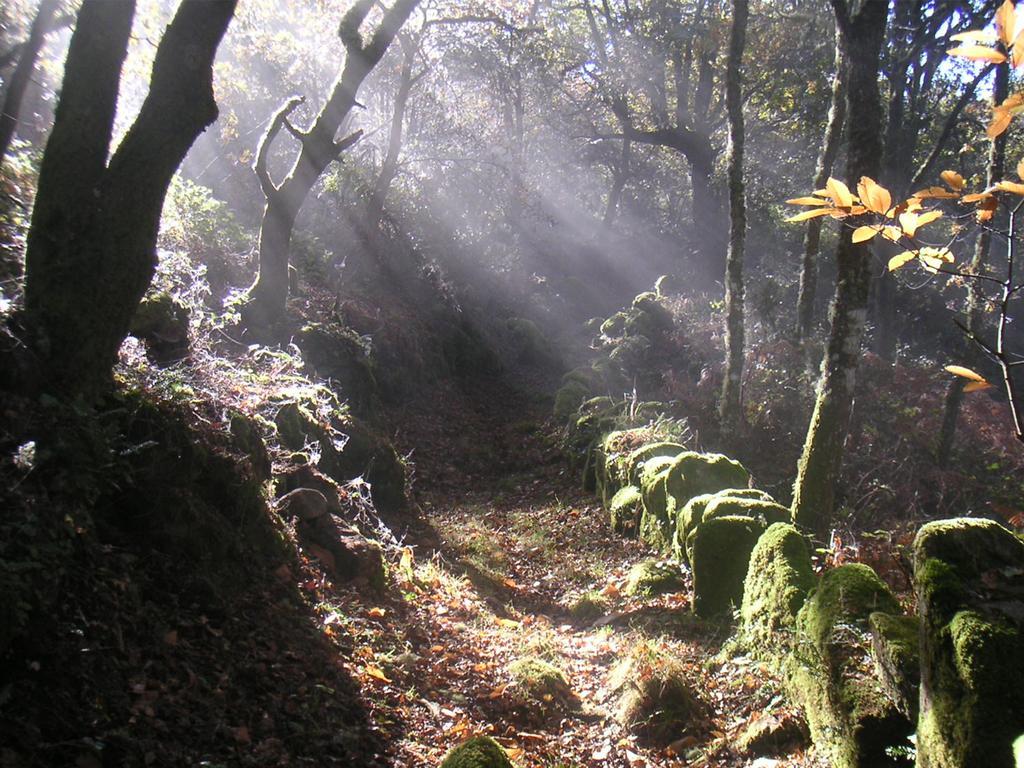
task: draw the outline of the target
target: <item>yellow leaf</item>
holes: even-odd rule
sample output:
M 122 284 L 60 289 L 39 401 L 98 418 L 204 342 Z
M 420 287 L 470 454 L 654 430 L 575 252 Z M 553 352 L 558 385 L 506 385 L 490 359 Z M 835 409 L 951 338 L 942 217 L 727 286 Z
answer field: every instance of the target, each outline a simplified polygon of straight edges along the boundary
M 878 233 L 880 229 L 875 226 L 862 226 L 855 228 L 850 239 L 854 243 L 859 243 L 868 241 L 875 237 Z
M 518 629 L 521 627 L 521 623 L 514 620 L 496 617 L 495 622 L 500 626 L 507 628 L 514 629 Z
M 508 684 L 502 684 L 493 689 L 488 695 L 489 699 L 496 699 L 501 697 L 504 693 L 508 686 Z
M 992 194 L 987 191 L 979 193 L 974 193 L 966 195 L 961 198 L 961 203 L 970 203 L 977 202 L 991 198 Z
M 828 192 L 836 207 L 850 207 L 854 204 L 853 196 L 846 184 L 839 180 L 830 177 L 826 185 Z
M 902 230 L 898 227 L 892 226 L 884 226 L 882 234 L 888 239 L 893 242 L 898 242 L 903 234 Z
M 917 254 L 913 251 L 908 250 L 889 259 L 888 264 L 888 271 L 895 271 L 916 258 Z
M 1018 93 L 1011 95 L 999 105 L 993 108 L 993 118 L 987 130 L 987 134 L 990 139 L 995 138 L 1005 131 L 1014 117 L 1020 114 L 1024 109 L 1024 96 Z
M 368 612 L 368 616 L 376 618 L 382 618 L 386 615 L 386 610 L 382 608 L 378 607 L 373 607 Z
M 937 210 L 933 210 L 920 214 L 918 217 L 918 227 L 920 227 L 930 223 L 942 217 L 942 211 Z
M 932 186 L 913 193 L 912 197 L 922 200 L 927 199 L 955 199 L 959 197 L 956 193 L 947 190 L 941 187 L 936 186 Z
M 1018 195 L 1024 196 L 1024 183 L 1005 181 L 1000 181 L 995 186 L 998 190 Z
M 373 665 L 366 665 L 364 669 L 365 673 L 369 676 L 389 684 L 391 681 L 380 668 Z
M 943 181 L 952 189 L 959 192 L 964 188 L 964 180 L 962 176 L 955 171 L 950 170 L 942 171 L 940 175 Z
M 1024 179 L 1024 159 L 1020 160 L 1016 167 L 1016 171 L 1019 178 Z
M 965 32 L 959 33 L 952 35 L 950 39 L 955 42 L 964 42 L 969 41 L 994 44 L 998 39 L 997 35 L 989 31 L 981 30 L 973 30 Z
M 913 237 L 916 233 L 918 225 L 919 217 L 916 213 L 910 212 L 906 212 L 899 215 L 898 219 L 903 233 L 909 237 Z
M 889 191 L 869 177 L 864 176 L 860 180 L 857 189 L 861 201 L 868 210 L 879 214 L 886 215 L 891 206 L 891 195 Z
M 994 18 L 996 30 L 999 39 L 1004 45 L 1008 47 L 1012 44 L 1015 28 L 1015 7 L 1012 0 L 1005 0 L 997 11 Z
M 821 206 L 830 204 L 828 200 L 812 196 L 806 196 L 787 200 L 785 203 L 795 205 L 804 205 Z
M 986 382 L 985 378 L 971 369 L 957 365 L 948 365 L 944 367 L 946 371 L 956 376 L 962 377 L 975 382 Z
M 973 381 L 963 386 L 963 392 L 966 393 L 992 388 L 996 386 L 987 381 Z
M 918 257 L 926 270 L 933 273 L 937 273 L 945 264 L 954 262 L 954 257 L 948 248 L 939 248 L 930 247 L 919 250 Z
M 800 222 L 805 220 L 835 213 L 835 209 L 831 208 L 817 208 L 802 212 L 793 216 L 786 218 L 785 221 L 791 223 Z
M 962 57 L 972 61 L 986 61 L 994 63 L 1002 63 L 1008 60 L 1004 54 L 990 47 L 979 45 L 962 45 L 947 50 L 947 54 Z

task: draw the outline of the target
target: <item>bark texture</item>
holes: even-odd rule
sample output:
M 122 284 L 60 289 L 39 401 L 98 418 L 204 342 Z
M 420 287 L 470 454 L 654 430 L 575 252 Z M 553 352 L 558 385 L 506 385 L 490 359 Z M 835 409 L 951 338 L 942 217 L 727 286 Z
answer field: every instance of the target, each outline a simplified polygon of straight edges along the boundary
M 838 477 L 853 404 L 855 381 L 866 317 L 870 275 L 870 260 L 866 245 L 851 242 L 852 228 L 843 227 L 837 251 L 837 282 L 830 312 L 831 328 L 818 386 L 815 406 L 799 465 L 793 500 L 793 520 L 802 527 L 823 533 L 832 520 L 834 504 L 834 485 Z M 831 0 L 849 68 L 848 113 L 852 118 L 849 125 L 847 176 L 850 185 L 855 185 L 862 176 L 877 178 L 882 152 L 882 109 L 877 80 L 880 54 L 888 8 L 888 0 L 864 0 L 856 14 L 851 14 L 845 0 Z
M 748 0 L 733 0 L 733 11 L 726 76 L 726 105 L 729 124 L 728 176 L 730 211 L 730 234 L 727 252 L 725 282 L 726 342 L 726 367 L 720 406 L 720 415 L 723 426 L 737 425 L 742 419 L 741 395 L 745 340 L 744 327 L 744 293 L 743 270 L 746 222 L 743 157 L 744 153 L 744 123 L 742 93 L 742 61 L 745 47 L 746 29 L 749 12 Z
M 171 179 L 194 140 L 218 116 L 212 88 L 212 66 L 217 47 L 235 10 L 236 0 L 183 0 L 157 48 L 149 91 L 136 120 L 108 162 L 119 82 L 135 9 L 134 0 L 84 0 L 67 55 L 60 101 L 42 162 L 26 252 L 25 323 L 36 367 L 47 387 L 71 394 L 93 394 L 108 384 L 111 369 L 134 312 L 152 278 L 156 263 L 155 246 L 164 198 Z

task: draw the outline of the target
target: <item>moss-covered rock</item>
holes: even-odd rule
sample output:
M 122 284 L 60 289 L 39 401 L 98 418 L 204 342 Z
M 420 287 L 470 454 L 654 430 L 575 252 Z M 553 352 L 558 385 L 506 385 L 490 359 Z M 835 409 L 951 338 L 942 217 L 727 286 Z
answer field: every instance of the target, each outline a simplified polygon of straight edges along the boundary
M 569 607 L 569 614 L 575 621 L 590 622 L 608 613 L 611 607 L 611 600 L 600 592 L 596 591 L 589 591 L 576 598 Z
M 705 493 L 692 497 L 680 509 L 673 509 L 673 500 L 668 496 L 666 483 L 666 499 L 667 513 L 673 523 L 673 538 L 672 543 L 673 555 L 682 562 L 689 563 L 689 551 L 688 544 L 692 546 L 692 537 L 698 525 L 703 521 L 706 509 L 711 502 L 723 497 L 760 500 L 773 503 L 772 497 L 762 490 L 746 488 L 729 488 L 712 493 Z
M 650 426 L 614 431 L 604 437 L 595 455 L 596 469 L 596 488 L 606 508 L 618 490 L 627 484 L 627 458 L 634 450 L 657 439 L 657 433 Z
M 374 413 L 379 407 L 379 395 L 375 360 L 369 338 L 363 336 L 340 322 L 325 323 L 309 323 L 301 329 L 297 340 L 306 361 L 321 378 L 332 380 L 341 397 L 350 405 L 354 412 L 364 416 Z
M 749 474 L 741 464 L 721 454 L 709 454 L 687 451 L 677 456 L 673 463 L 666 485 L 669 509 L 669 514 L 674 516 L 677 511 L 683 508 L 690 499 L 703 494 L 712 493 L 727 489 L 744 489 L 749 483 Z
M 165 365 L 182 359 L 188 355 L 189 343 L 190 312 L 187 307 L 165 292 L 160 292 L 145 297 L 138 306 L 130 324 L 129 333 L 144 342 L 150 355 L 159 365 Z
M 672 534 L 672 521 L 668 514 L 666 485 L 672 457 L 661 457 L 647 461 L 641 478 L 641 493 L 643 501 L 643 513 L 641 518 L 640 535 L 643 540 L 659 550 L 666 551 L 670 549 Z
M 624 594 L 632 596 L 653 596 L 678 592 L 685 588 L 685 581 L 677 566 L 670 562 L 652 559 L 648 559 L 639 562 L 632 567 L 628 573 L 626 583 L 623 589 Z
M 694 727 L 705 717 L 708 708 L 700 700 L 687 680 L 683 665 L 663 649 L 644 644 L 634 649 L 629 656 L 613 668 L 609 683 L 619 697 L 616 719 L 646 742 L 659 746 L 664 746 L 698 730 Z
M 636 486 L 626 486 L 618 490 L 609 504 L 609 514 L 611 526 L 616 532 L 628 536 L 635 536 L 638 531 L 643 511 L 642 495 Z
M 641 476 L 647 463 L 653 459 L 675 457 L 686 450 L 684 446 L 674 442 L 666 441 L 660 441 L 640 447 L 629 454 L 626 459 L 626 473 L 627 479 L 631 484 L 639 486 L 641 482 Z
M 897 616 L 880 612 L 870 614 L 869 623 L 872 640 L 872 653 L 877 674 L 887 693 L 901 711 L 913 722 L 917 720 L 920 677 L 920 622 L 917 616 Z
M 589 386 L 576 380 L 571 380 L 565 384 L 556 392 L 553 413 L 554 417 L 558 423 L 568 423 L 577 413 L 578 407 L 592 394 Z
M 702 522 L 695 531 L 691 556 L 691 566 L 693 577 L 693 611 L 701 617 L 719 616 L 729 613 L 742 602 L 744 581 L 746 577 L 751 552 L 764 530 L 764 523 L 753 518 L 740 516 L 725 516 Z
M 757 541 L 751 553 L 744 585 L 740 614 L 740 641 L 757 658 L 776 659 L 792 646 L 797 614 L 815 583 L 811 560 L 806 541 L 793 525 L 779 522 L 770 525 Z
M 639 335 L 629 335 L 616 342 L 608 356 L 608 360 L 623 371 L 634 372 L 643 366 L 653 346 L 651 341 L 647 336 Z
M 450 751 L 441 763 L 440 768 L 514 768 L 504 749 L 489 736 L 474 736 Z
M 630 316 L 625 312 L 621 311 L 614 314 L 601 323 L 600 328 L 601 334 L 609 338 L 616 338 L 622 336 L 625 331 L 625 325 Z
M 924 768 L 947 768 L 978 765 L 1007 768 L 1014 765 L 1013 743 L 1024 731 L 1024 605 L 1024 542 L 994 521 L 966 518 L 929 523 L 921 528 L 914 543 L 915 585 L 921 620 L 921 708 L 918 726 L 918 764 Z
M 536 657 L 525 657 L 512 662 L 508 668 L 509 682 L 506 693 L 514 704 L 524 710 L 523 714 L 533 721 L 547 719 L 550 715 L 565 711 L 579 703 L 564 673 L 551 663 Z
M 804 707 L 814 743 L 836 768 L 871 768 L 898 764 L 888 749 L 904 746 L 913 727 L 875 677 L 875 671 L 870 659 L 869 617 L 874 611 L 898 614 L 900 606 L 890 591 L 870 567 L 862 564 L 847 564 L 826 572 L 797 616 L 797 643 L 788 663 L 786 684 L 791 696 Z
M 529 365 L 558 365 L 558 356 L 553 346 L 534 321 L 524 318 L 509 318 L 506 322 L 507 341 L 509 356 L 513 362 Z

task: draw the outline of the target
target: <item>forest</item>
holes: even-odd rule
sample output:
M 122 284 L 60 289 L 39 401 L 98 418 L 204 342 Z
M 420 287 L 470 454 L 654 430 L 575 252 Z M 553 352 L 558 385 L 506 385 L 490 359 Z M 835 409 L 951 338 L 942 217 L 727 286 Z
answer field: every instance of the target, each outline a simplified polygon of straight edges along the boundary
M 1024 13 L 1010 0 L 4 0 L 0 5 L 0 767 L 347 766 L 358 768 L 1024 768 L 1024 76 Z

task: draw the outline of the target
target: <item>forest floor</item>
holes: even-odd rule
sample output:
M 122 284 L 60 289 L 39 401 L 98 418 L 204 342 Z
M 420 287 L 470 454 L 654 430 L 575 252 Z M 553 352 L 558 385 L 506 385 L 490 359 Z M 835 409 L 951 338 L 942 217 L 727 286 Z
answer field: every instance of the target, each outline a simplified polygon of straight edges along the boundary
M 487 733 L 502 743 L 519 766 L 816 766 L 803 752 L 757 759 L 737 754 L 731 746 L 739 732 L 761 716 L 796 717 L 783 701 L 778 682 L 763 666 L 743 656 L 724 660 L 718 655 L 731 630 L 728 625 L 698 621 L 690 612 L 688 589 L 654 598 L 626 597 L 622 588 L 631 565 L 655 554 L 643 544 L 614 534 L 597 499 L 579 489 L 579 478 L 568 469 L 544 420 L 550 405 L 500 384 L 470 392 L 450 391 L 444 400 L 411 407 L 401 415 L 399 442 L 414 447 L 415 499 L 429 532 L 403 542 L 394 575 L 401 589 L 378 603 L 342 593 L 324 595 L 320 605 L 328 634 L 333 622 L 342 623 L 354 651 L 350 671 L 361 683 L 371 718 L 383 732 L 394 766 L 437 765 L 448 750 L 472 734 Z M 651 745 L 623 726 L 615 718 L 619 698 L 614 679 L 621 662 L 644 652 L 668 653 L 678 660 L 704 709 L 671 744 Z M 565 672 L 571 694 L 525 704 L 509 681 L 508 664 L 525 657 L 544 659 Z M 602 611 L 576 620 L 568 606 L 587 592 L 601 594 Z

